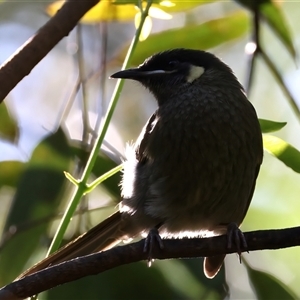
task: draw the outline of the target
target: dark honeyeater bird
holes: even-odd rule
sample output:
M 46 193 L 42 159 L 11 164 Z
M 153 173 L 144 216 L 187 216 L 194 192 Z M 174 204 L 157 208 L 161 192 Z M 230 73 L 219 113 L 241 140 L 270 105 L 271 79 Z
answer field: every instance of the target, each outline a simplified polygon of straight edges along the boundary
M 134 146 L 127 147 L 122 184 L 122 199 L 118 211 L 96 226 L 52 255 L 23 273 L 20 277 L 73 258 L 108 249 L 121 240 L 149 233 L 153 227 L 157 229 L 161 237 L 201 236 L 210 233 L 217 235 L 228 233 L 228 246 L 238 238 L 244 246 L 243 236 L 239 228 L 245 216 L 252 198 L 263 155 L 261 131 L 255 110 L 247 98 L 243 88 L 229 67 L 214 55 L 205 51 L 184 49 L 175 49 L 153 55 L 137 68 L 125 70 L 113 74 L 111 78 L 131 79 L 139 82 L 151 92 L 157 101 L 158 107 L 145 126 Z M 222 266 L 225 255 L 205 258 L 204 271 L 207 277 L 213 278 Z

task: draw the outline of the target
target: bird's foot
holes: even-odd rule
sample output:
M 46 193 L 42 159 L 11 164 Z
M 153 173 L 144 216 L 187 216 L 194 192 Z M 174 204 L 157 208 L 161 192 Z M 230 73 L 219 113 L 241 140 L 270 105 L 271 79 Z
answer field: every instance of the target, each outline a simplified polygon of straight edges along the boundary
M 157 228 L 154 228 L 150 230 L 145 240 L 144 247 L 143 251 L 148 253 L 148 267 L 150 267 L 152 262 L 154 260 L 152 255 L 153 253 L 153 248 L 156 241 L 161 249 L 165 248 L 164 247 L 162 239 L 159 234 L 159 232 Z
M 236 223 L 229 223 L 227 227 L 227 246 L 229 249 L 232 248 L 233 243 L 236 245 L 240 263 L 241 263 L 241 247 L 246 248 L 247 248 L 247 243 L 243 233 L 239 228 Z

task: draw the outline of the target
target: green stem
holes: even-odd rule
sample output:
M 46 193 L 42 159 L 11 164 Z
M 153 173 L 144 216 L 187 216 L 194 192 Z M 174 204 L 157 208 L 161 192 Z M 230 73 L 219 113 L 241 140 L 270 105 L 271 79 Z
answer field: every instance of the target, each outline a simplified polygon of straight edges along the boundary
M 99 177 L 91 183 L 87 185 L 87 189 L 86 193 L 90 193 L 96 187 L 104 181 L 110 177 L 117 173 L 123 169 L 123 164 L 121 164 L 112 169 L 107 172 Z
M 118 80 L 115 87 L 105 119 L 103 124 L 100 128 L 98 133 L 98 137 L 94 145 L 89 157 L 88 161 L 78 185 L 77 185 L 72 198 L 69 203 L 64 215 L 63 216 L 47 254 L 47 256 L 57 250 L 62 240 L 68 225 L 77 207 L 80 200 L 84 194 L 88 189 L 87 182 L 93 168 L 109 125 L 124 83 L 124 80 Z M 142 13 L 140 25 L 137 29 L 134 37 L 129 48 L 123 64 L 122 69 L 126 69 L 130 63 L 132 57 L 135 49 L 137 45 L 145 20 L 147 16 L 153 0 L 149 0 L 145 9 Z

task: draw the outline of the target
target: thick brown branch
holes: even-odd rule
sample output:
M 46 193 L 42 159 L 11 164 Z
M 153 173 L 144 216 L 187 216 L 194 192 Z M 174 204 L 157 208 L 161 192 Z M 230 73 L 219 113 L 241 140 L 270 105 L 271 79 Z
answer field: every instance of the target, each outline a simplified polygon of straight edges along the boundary
M 1 84 L 0 95 L 0 104 L 8 94 L 24 77 L 28 75 L 31 71 L 48 53 L 62 38 L 68 35 L 85 13 L 101 0 L 67 0 L 60 10 L 45 25 L 39 29 L 37 33 L 32 37 L 5 62 L 0 68 L 0 80 Z
M 36 294 L 62 284 L 82 278 L 89 275 L 95 275 L 118 266 L 135 262 L 147 259 L 147 253 L 143 253 L 144 240 L 139 242 L 111 249 L 107 251 L 78 258 L 46 269 L 26 277 L 10 284 L 0 290 L 0 300 L 11 300 L 22 299 Z M 226 236 L 219 236 L 219 237 L 196 239 L 188 239 L 164 240 L 164 249 L 157 248 L 153 250 L 153 256 L 157 259 L 182 258 L 203 257 L 212 256 L 225 253 L 235 253 L 237 248 L 227 249 L 227 241 Z M 267 249 L 277 249 L 291 247 L 300 245 L 300 227 L 286 229 L 257 231 L 245 233 L 245 237 L 248 245 L 248 249 L 240 249 L 243 251 L 251 251 Z

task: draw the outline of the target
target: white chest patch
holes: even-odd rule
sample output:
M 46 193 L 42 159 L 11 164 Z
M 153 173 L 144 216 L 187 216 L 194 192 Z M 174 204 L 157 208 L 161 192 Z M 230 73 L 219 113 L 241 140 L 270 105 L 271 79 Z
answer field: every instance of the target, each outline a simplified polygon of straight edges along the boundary
M 200 77 L 205 71 L 205 69 L 204 68 L 199 66 L 191 65 L 190 70 L 189 68 L 189 73 L 186 79 L 187 81 L 187 82 L 191 83 L 196 79 Z

